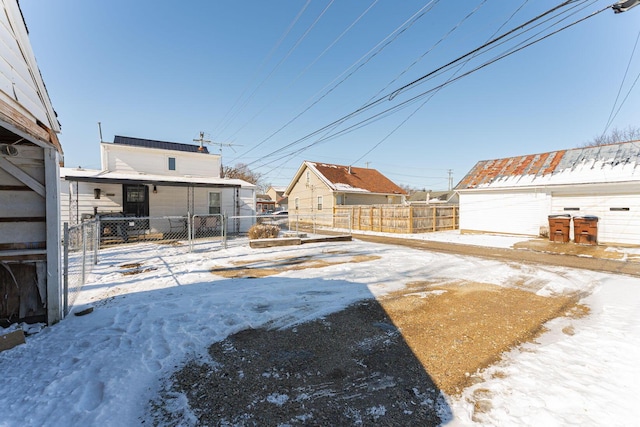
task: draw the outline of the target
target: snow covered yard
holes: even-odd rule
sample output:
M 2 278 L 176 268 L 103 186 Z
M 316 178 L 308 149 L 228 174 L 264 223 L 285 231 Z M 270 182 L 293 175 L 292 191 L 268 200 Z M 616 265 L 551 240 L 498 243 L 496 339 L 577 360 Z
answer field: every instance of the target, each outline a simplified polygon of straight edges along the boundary
M 101 252 L 100 262 L 76 303 L 96 307 L 87 316 L 70 316 L 59 324 L 28 337 L 26 344 L 0 354 L 0 373 L 5 391 L 0 398 L 0 426 L 49 425 L 139 425 L 148 419 L 148 402 L 156 397 L 164 381 L 188 359 L 209 360 L 207 347 L 241 330 L 266 326 L 284 327 L 334 313 L 357 301 L 387 295 L 417 281 L 479 281 L 500 286 L 524 286 L 542 296 L 579 292 L 592 312 L 583 319 L 558 318 L 548 323 L 548 332 L 535 342 L 509 352 L 503 360 L 482 373 L 476 383 L 448 401 L 454 416 L 449 425 L 628 425 L 640 418 L 640 410 L 635 402 L 640 394 L 639 339 L 640 280 L 632 277 L 556 267 L 538 267 L 354 241 L 253 250 L 245 246 L 187 254 L 184 248 L 149 244 L 114 248 Z M 212 269 L 237 266 L 236 262 L 258 262 L 282 269 L 282 273 L 259 278 L 227 278 L 211 273 Z M 518 238 L 466 236 L 436 233 L 444 242 L 452 236 L 472 244 L 507 247 L 517 242 Z M 287 269 L 278 265 L 280 258 L 302 257 L 325 257 L 327 262 L 309 268 Z M 176 412 L 189 413 L 179 395 L 172 403 Z

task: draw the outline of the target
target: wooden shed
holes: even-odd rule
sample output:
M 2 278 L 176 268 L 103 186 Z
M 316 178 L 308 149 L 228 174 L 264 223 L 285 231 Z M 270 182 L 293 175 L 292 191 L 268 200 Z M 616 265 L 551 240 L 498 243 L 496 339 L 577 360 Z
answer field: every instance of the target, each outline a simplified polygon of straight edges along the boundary
M 2 11 L 0 17 L 0 147 L 0 326 L 21 321 L 55 323 L 62 318 L 62 294 L 60 262 L 59 168 L 62 152 L 57 135 L 60 129 L 32 50 L 29 41 L 27 29 L 17 0 L 0 0 Z

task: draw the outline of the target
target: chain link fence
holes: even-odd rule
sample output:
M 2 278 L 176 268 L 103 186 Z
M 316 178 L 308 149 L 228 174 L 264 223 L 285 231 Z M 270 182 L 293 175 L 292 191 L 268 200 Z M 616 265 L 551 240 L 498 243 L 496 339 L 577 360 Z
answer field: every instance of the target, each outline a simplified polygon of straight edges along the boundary
M 94 218 L 86 219 L 80 224 L 72 226 L 65 225 L 63 242 L 64 266 L 64 311 L 66 316 L 74 304 L 79 293 L 98 261 L 100 250 L 121 245 L 131 245 L 139 243 L 153 243 L 184 247 L 185 252 L 208 251 L 233 245 L 237 246 L 248 244 L 248 232 L 251 227 L 257 224 L 273 225 L 278 227 L 278 237 L 311 237 L 321 235 L 350 233 L 351 218 L 347 215 L 318 214 L 298 215 L 288 215 L 280 213 L 261 216 L 226 216 L 218 214 L 208 215 L 150 217 L 136 217 L 119 214 L 99 215 Z
M 99 226 L 99 221 L 92 219 L 70 227 L 66 222 L 64 226 L 63 243 L 63 279 L 64 293 L 63 299 L 64 316 L 68 314 L 93 267 L 97 262 L 97 257 L 99 246 L 98 232 Z

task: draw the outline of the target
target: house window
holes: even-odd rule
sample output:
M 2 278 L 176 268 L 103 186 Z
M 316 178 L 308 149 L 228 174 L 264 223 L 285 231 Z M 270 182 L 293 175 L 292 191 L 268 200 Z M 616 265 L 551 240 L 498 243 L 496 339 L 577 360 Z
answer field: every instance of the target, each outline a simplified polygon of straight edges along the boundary
M 137 187 L 130 186 L 132 187 L 127 187 L 125 199 L 127 203 L 136 203 L 145 201 L 145 187 L 141 186 L 135 186 Z
M 174 157 L 169 157 L 168 160 L 168 170 L 173 171 L 177 170 L 176 169 L 176 158 Z
M 209 214 L 220 214 L 221 212 L 221 194 L 216 192 L 210 192 L 209 195 L 209 199 L 208 204 Z
M 344 203 L 343 195 L 337 195 L 336 198 L 336 205 L 343 205 Z
M 322 196 L 318 196 L 317 199 L 317 210 L 322 210 L 323 201 L 323 197 Z
M 297 196 L 295 199 L 295 210 L 298 210 L 299 208 L 299 199 Z

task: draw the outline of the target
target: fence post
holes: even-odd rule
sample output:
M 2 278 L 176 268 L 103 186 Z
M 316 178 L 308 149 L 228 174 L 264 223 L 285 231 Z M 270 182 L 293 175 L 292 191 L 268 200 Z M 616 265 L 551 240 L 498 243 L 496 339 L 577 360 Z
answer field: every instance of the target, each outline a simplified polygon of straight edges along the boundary
M 98 261 L 98 257 L 100 244 L 100 221 L 99 219 L 93 222 L 94 228 L 94 265 L 97 265 Z
M 64 222 L 63 240 L 64 244 L 63 245 L 63 314 L 65 317 L 68 313 L 68 303 L 69 281 L 68 283 L 69 277 L 69 227 L 68 222 Z
M 437 231 L 436 216 L 436 209 L 435 205 L 432 209 L 432 213 L 433 227 L 433 232 Z
M 192 228 L 191 225 L 192 224 L 190 212 L 188 210 L 187 215 L 187 234 L 188 242 L 189 252 L 193 252 Z
M 86 230 L 85 223 L 83 222 L 81 223 L 82 243 L 82 263 L 81 286 L 85 284 L 86 266 Z
M 228 220 L 227 215 L 226 213 L 222 215 L 222 235 L 223 245 L 224 249 L 227 249 L 227 224 Z

